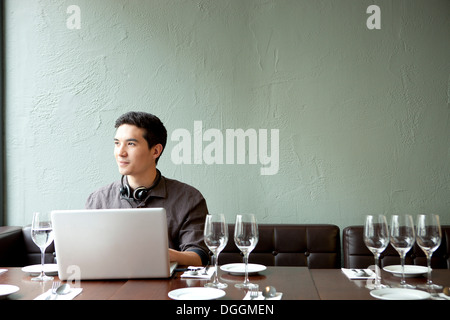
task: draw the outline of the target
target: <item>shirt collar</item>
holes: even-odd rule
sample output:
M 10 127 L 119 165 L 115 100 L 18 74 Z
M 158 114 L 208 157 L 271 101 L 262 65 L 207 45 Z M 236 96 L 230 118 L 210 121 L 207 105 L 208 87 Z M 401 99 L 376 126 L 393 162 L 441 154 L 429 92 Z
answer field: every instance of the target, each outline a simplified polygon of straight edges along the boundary
M 167 198 L 166 182 L 165 177 L 161 175 L 161 177 L 159 183 L 155 186 L 153 188 L 149 193 L 149 196 L 146 198 L 153 197 Z

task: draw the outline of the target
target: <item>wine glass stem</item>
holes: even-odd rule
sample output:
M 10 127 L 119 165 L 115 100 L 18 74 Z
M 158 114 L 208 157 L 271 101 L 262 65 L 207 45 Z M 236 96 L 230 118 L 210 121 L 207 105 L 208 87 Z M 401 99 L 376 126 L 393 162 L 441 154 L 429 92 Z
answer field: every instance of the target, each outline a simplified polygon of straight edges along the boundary
M 430 285 L 432 284 L 431 267 L 431 255 L 429 252 L 427 255 L 427 263 L 428 271 L 427 280 L 427 284 Z
M 245 275 L 244 284 L 247 284 L 249 282 L 248 275 L 248 255 L 250 254 L 246 253 L 245 252 L 243 260 L 244 258 L 245 270 Z
M 401 264 L 402 276 L 400 284 L 403 285 L 407 284 L 406 283 L 405 278 L 404 266 L 405 262 L 405 256 L 403 253 L 401 256 Z
M 377 286 L 381 284 L 381 279 L 379 267 L 379 253 L 375 253 L 374 255 L 375 259 L 375 266 L 376 278 L 375 282 Z
M 43 247 L 42 247 L 40 248 L 41 252 L 41 264 L 42 268 L 41 273 L 41 277 L 44 277 L 45 275 L 44 271 L 45 259 L 45 249 L 47 248 Z
M 214 274 L 214 278 L 213 283 L 216 284 L 218 283 L 218 259 L 217 252 L 215 252 L 212 257 L 214 265 L 215 270 Z

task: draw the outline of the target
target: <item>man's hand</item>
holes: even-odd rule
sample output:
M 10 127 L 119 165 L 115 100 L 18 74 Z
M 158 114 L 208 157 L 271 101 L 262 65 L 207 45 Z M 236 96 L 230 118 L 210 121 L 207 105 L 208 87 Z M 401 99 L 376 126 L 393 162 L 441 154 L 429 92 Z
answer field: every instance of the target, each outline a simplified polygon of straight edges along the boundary
M 200 257 L 197 253 L 190 251 L 184 251 L 184 252 L 173 250 L 175 249 L 169 249 L 169 257 L 171 262 L 178 262 L 179 265 L 194 266 L 201 266 L 202 262 Z

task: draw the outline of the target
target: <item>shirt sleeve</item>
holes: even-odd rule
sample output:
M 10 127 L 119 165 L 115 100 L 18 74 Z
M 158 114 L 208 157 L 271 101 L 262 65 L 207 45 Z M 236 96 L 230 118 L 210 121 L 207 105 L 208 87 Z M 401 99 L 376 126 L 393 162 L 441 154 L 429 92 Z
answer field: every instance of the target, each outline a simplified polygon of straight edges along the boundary
M 85 204 L 85 209 L 97 209 L 97 207 L 95 205 L 94 197 L 94 193 L 91 193 L 88 197 Z
M 199 200 L 194 204 L 189 212 L 188 211 L 187 218 L 180 229 L 179 240 L 180 251 L 192 251 L 197 253 L 200 257 L 204 266 L 208 263 L 210 258 L 209 251 L 204 242 L 204 235 L 203 235 L 206 216 L 208 213 L 208 211 L 205 199 L 201 196 Z

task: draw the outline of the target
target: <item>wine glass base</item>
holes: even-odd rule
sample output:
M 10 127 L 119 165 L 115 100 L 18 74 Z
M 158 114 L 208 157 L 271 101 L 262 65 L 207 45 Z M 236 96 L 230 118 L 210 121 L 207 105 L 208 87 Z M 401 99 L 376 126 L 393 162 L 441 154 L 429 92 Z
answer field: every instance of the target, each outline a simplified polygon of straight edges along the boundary
M 368 289 L 373 290 L 377 289 L 381 289 L 390 288 L 390 286 L 389 285 L 379 284 L 378 285 L 373 283 L 369 283 L 364 286 Z
M 221 289 L 227 288 L 229 286 L 225 283 L 220 283 L 220 282 L 218 283 L 207 283 L 203 286 L 205 287 Z
M 52 281 L 54 278 L 51 276 L 42 275 L 38 276 L 30 279 L 33 281 Z
M 425 284 L 423 285 L 418 285 L 417 288 L 423 290 L 431 291 L 436 290 L 442 290 L 443 288 L 444 287 L 439 285 L 433 284 Z
M 394 285 L 391 287 L 396 288 L 412 289 L 416 289 L 416 286 L 408 284 L 397 284 L 399 285 Z
M 256 284 L 248 283 L 239 283 L 234 285 L 236 286 L 234 287 L 241 289 L 246 289 L 256 288 L 260 287 Z

